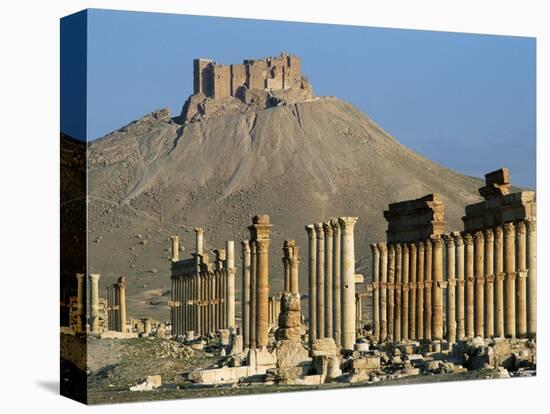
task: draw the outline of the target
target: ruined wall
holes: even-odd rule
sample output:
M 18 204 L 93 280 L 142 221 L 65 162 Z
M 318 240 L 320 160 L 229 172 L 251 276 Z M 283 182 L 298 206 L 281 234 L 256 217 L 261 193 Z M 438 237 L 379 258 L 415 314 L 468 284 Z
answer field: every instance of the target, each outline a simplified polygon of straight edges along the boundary
M 392 242 L 396 241 L 405 242 L 421 240 L 428 238 L 432 235 L 442 234 L 445 230 L 446 222 L 444 219 L 444 209 L 441 197 L 437 194 L 430 194 L 418 199 L 389 204 L 388 210 L 384 211 L 384 217 L 388 222 L 387 241 Z

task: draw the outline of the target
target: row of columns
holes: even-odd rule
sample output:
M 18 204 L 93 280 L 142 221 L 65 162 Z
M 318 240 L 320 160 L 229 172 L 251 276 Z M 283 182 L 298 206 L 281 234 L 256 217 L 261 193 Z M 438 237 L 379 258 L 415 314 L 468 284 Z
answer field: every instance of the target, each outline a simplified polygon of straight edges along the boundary
M 373 314 L 374 336 L 381 341 L 392 341 L 424 339 L 436 340 L 446 338 L 451 342 L 472 336 L 491 337 L 534 337 L 536 332 L 536 227 L 534 219 L 505 224 L 471 233 L 457 232 L 441 236 L 437 235 L 427 240 L 409 243 L 379 243 L 371 245 L 373 261 Z M 443 316 L 444 302 L 446 310 L 445 325 Z
M 316 338 L 333 338 L 338 345 L 345 349 L 353 349 L 355 341 L 356 317 L 355 292 L 355 271 L 354 228 L 357 217 L 342 217 L 325 222 L 305 226 L 309 240 L 309 339 L 311 344 Z
M 270 296 L 269 298 L 268 309 L 268 322 L 269 326 L 278 326 L 278 320 L 280 312 L 281 306 L 281 301 L 280 297 L 276 296 Z
M 226 296 L 227 274 L 223 268 L 215 269 L 217 270 L 173 277 L 172 282 L 173 305 L 172 316 L 173 335 L 185 335 L 188 331 L 192 331 L 197 335 L 207 335 L 228 327 L 228 322 L 226 306 Z
M 90 313 L 89 322 L 90 330 L 93 335 L 98 335 L 100 331 L 99 300 L 99 284 L 100 274 L 89 274 L 90 298 Z M 79 333 L 85 333 L 88 320 L 86 306 L 86 275 L 82 273 L 76 274 L 77 280 L 77 331 Z
M 121 332 L 126 332 L 127 330 L 126 295 L 126 281 L 124 276 L 121 276 L 115 284 L 107 287 L 108 318 L 109 330 L 113 330 Z
M 214 250 L 215 256 L 214 270 L 209 266 L 207 257 L 204 252 L 204 229 L 195 227 L 195 237 L 196 251 L 194 255 L 195 259 L 195 269 L 193 273 L 172 276 L 172 323 L 174 335 L 183 335 L 192 330 L 197 335 L 204 335 L 214 333 L 219 329 L 236 328 L 235 317 L 235 274 L 236 270 L 234 261 L 235 255 L 233 241 L 227 241 L 224 249 Z M 172 236 L 172 261 L 177 262 L 179 258 L 179 240 L 178 236 Z

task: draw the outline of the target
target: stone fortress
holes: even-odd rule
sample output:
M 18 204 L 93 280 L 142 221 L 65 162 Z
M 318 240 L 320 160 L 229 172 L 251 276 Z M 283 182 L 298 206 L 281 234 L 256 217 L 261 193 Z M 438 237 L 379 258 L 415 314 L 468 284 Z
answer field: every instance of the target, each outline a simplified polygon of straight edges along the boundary
M 209 59 L 193 59 L 193 94 L 184 105 L 181 116 L 181 122 L 193 122 L 234 112 L 241 112 L 265 109 L 270 107 L 308 100 L 314 98 L 313 90 L 307 78 L 301 74 L 301 59 L 297 56 L 285 53 L 281 53 L 279 57 L 268 57 L 260 59 L 245 59 L 242 64 L 219 64 Z
M 193 73 L 194 89 L 194 94 L 203 94 L 208 98 L 218 99 L 230 96 L 242 98 L 247 90 L 256 89 L 262 90 L 266 89 L 274 91 L 302 87 L 301 63 L 299 57 L 284 53 L 277 57 L 269 57 L 261 59 L 250 59 L 244 60 L 243 64 L 222 65 L 208 59 L 197 59 L 193 60 L 194 69 Z

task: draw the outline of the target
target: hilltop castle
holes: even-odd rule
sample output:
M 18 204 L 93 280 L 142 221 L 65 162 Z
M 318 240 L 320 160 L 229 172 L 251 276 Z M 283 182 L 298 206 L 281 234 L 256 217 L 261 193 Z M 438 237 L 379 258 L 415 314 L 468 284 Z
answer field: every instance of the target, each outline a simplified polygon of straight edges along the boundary
M 242 64 L 222 65 L 208 59 L 194 59 L 194 94 L 203 94 L 207 97 L 217 99 L 229 96 L 242 97 L 245 89 L 254 89 L 283 90 L 293 88 L 300 88 L 302 82 L 300 57 L 281 52 L 280 57 L 269 57 L 261 59 L 245 59 Z
M 230 113 L 264 109 L 270 107 L 312 99 L 314 95 L 308 80 L 301 73 L 301 59 L 297 56 L 285 53 L 281 53 L 279 57 L 268 57 L 260 59 L 245 59 L 242 64 L 219 64 L 209 59 L 193 59 L 193 82 L 194 92 L 184 105 L 182 112 L 182 121 L 193 122 Z

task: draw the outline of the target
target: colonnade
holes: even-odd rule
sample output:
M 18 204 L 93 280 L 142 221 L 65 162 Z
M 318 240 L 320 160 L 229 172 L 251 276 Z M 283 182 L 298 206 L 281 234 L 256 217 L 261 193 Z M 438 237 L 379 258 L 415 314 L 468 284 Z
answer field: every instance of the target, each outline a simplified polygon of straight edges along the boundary
M 124 276 L 121 276 L 115 284 L 107 287 L 107 299 L 108 325 L 108 329 L 113 331 L 126 332 L 127 330 L 126 296 L 126 280 Z
M 340 217 L 323 223 L 312 224 L 305 226 L 309 240 L 309 337 L 310 343 L 317 338 L 333 338 L 338 345 L 345 349 L 353 349 L 356 332 L 355 263 L 354 234 L 354 227 L 357 221 L 357 217 Z
M 210 264 L 208 255 L 204 251 L 204 232 L 202 228 L 196 228 L 196 251 L 191 259 L 180 261 L 177 253 L 179 249 L 177 237 L 172 237 L 172 292 L 171 309 L 172 331 L 174 336 L 183 335 L 192 330 L 195 335 L 206 335 L 215 333 L 219 329 L 235 328 L 235 282 L 234 241 L 227 241 L 224 249 L 214 250 L 215 256 L 214 262 Z
M 372 245 L 373 335 L 380 341 L 418 340 L 422 339 L 437 340 L 446 339 L 450 342 L 476 336 L 487 337 L 534 337 L 536 333 L 536 229 L 535 219 L 525 219 L 471 232 L 457 232 L 441 235 L 433 235 L 429 239 L 413 242 L 377 243 Z

